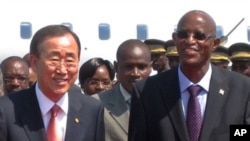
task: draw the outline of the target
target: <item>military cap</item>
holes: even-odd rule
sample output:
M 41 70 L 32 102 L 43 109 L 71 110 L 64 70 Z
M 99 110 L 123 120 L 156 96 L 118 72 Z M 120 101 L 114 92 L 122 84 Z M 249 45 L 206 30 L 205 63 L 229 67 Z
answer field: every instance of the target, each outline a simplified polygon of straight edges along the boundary
M 148 39 L 143 42 L 146 44 L 147 44 L 152 54 L 153 53 L 166 53 L 166 51 L 164 47 L 165 42 L 161 40 L 157 39 Z
M 223 46 L 218 46 L 215 51 L 212 52 L 211 57 L 211 61 L 214 62 L 219 62 L 224 61 L 229 62 L 230 59 L 229 58 L 228 48 L 227 48 Z
M 250 60 L 250 45 L 247 43 L 240 42 L 238 43 L 232 44 L 228 49 L 231 61 L 232 60 Z
M 178 51 L 177 53 L 177 48 L 176 48 L 174 40 L 169 40 L 165 42 L 164 48 L 165 48 L 167 52 L 166 53 L 167 56 L 179 56 Z

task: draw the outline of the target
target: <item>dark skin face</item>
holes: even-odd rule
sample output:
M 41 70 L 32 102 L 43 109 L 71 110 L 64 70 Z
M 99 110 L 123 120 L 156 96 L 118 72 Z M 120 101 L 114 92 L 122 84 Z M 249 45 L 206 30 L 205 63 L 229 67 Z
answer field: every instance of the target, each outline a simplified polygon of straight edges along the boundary
M 104 65 L 97 67 L 95 74 L 90 78 L 83 84 L 81 84 L 81 88 L 83 89 L 84 93 L 88 95 L 92 95 L 104 91 L 108 90 L 112 88 L 112 81 L 110 77 L 109 72 L 106 66 Z
M 249 77 L 250 77 L 250 60 L 232 60 L 232 71 L 235 71 L 245 75 Z
M 200 81 L 200 80 L 204 75 L 207 71 L 210 63 L 210 58 L 211 52 L 215 50 L 218 45 L 219 45 L 220 39 L 216 38 L 215 37 L 216 29 L 216 25 L 212 18 L 210 16 L 203 12 L 191 11 L 183 16 L 180 21 L 177 27 L 177 32 L 174 32 L 172 36 L 175 42 L 180 58 L 181 69 L 184 74 L 193 82 L 196 83 Z M 186 36 L 185 35 L 184 37 L 185 33 L 187 33 Z
M 168 56 L 169 64 L 170 68 L 174 68 L 174 67 L 178 66 L 179 62 L 179 56 Z
M 216 62 L 212 62 L 213 65 L 214 63 L 214 65 L 224 69 L 228 69 L 228 64 L 230 63 L 223 61 L 220 61 Z
M 117 78 L 118 80 L 126 90 L 130 93 L 132 93 L 133 86 L 132 85 L 133 83 L 149 76 L 151 72 L 151 66 L 152 64 L 150 55 L 151 55 L 149 50 L 146 49 L 148 49 L 147 46 L 143 47 L 139 46 L 142 44 L 137 45 L 139 44 L 132 42 L 131 43 L 126 45 L 130 46 L 134 46 L 133 47 L 129 47 L 123 46 L 123 48 L 121 52 L 122 55 L 120 55 L 118 61 L 114 63 L 117 74 Z
M 165 54 L 166 53 L 154 53 L 152 54 L 151 55 L 152 65 L 153 69 L 157 71 L 157 73 L 159 73 L 169 69 L 168 59 Z
M 6 94 L 10 94 L 8 93 L 19 91 L 23 89 L 25 89 L 29 87 L 29 70 L 27 64 L 24 63 L 26 62 L 15 61 L 17 60 L 12 60 L 7 63 L 2 71 L 4 80 L 4 93 Z

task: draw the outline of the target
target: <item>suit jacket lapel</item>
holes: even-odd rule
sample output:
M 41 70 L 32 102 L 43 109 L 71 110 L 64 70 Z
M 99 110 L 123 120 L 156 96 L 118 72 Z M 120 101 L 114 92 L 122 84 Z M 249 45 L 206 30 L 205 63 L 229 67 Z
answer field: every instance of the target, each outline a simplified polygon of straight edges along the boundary
M 83 129 L 85 123 L 89 122 L 87 118 L 85 118 L 85 114 L 87 116 L 89 115 L 87 115 L 90 109 L 86 106 L 84 106 L 81 104 L 86 102 L 85 101 L 81 101 L 78 99 L 78 95 L 75 93 L 71 93 L 71 91 L 70 90 L 68 95 L 69 97 L 69 105 L 67 121 L 66 130 L 65 141 L 79 141 L 79 137 L 75 135 L 83 135 L 81 134 L 85 131 L 82 130 L 86 130 L 88 129 Z M 87 111 L 84 113 L 80 113 L 80 109 L 81 109 L 84 108 L 83 112 L 84 111 Z M 82 117 L 80 114 L 82 114 L 83 115 L 83 118 L 79 118 Z
M 168 108 L 170 118 L 173 123 L 173 125 L 176 130 L 179 137 L 182 141 L 187 141 L 188 139 L 188 134 L 186 128 L 186 124 L 185 119 L 183 113 L 181 102 L 181 97 L 179 85 L 178 72 L 178 67 L 177 67 L 172 70 L 169 70 L 172 72 L 167 76 L 165 75 L 162 79 L 160 83 L 161 84 L 161 93 L 164 99 L 167 110 Z M 162 85 L 163 83 L 164 85 L 163 87 Z
M 45 141 L 46 139 L 46 132 L 44 126 L 40 109 L 35 92 L 35 85 L 34 85 L 29 89 L 28 88 L 27 93 L 25 93 L 24 98 L 20 101 L 26 101 L 24 102 L 23 103 L 23 111 L 19 112 L 21 113 L 21 121 L 27 134 L 30 139 L 30 141 Z M 21 108 L 20 106 L 19 108 Z
M 223 72 L 222 72 L 217 68 L 213 66 L 212 69 L 212 75 L 210 83 L 210 86 L 207 98 L 207 102 L 206 106 L 205 113 L 203 120 L 203 124 L 201 134 L 200 141 L 207 141 L 212 131 L 212 127 L 214 127 L 214 122 L 217 118 L 221 111 L 225 101 L 227 97 L 228 92 L 228 88 L 225 84 L 224 86 L 224 80 L 228 78 L 223 77 Z
M 112 118 L 114 118 L 114 119 L 125 133 L 128 134 L 129 115 L 129 111 L 123 97 L 119 88 L 119 84 L 118 86 L 117 84 L 113 90 L 111 95 L 108 96 L 111 98 L 108 98 L 108 107 L 110 107 L 110 109 L 109 113 Z

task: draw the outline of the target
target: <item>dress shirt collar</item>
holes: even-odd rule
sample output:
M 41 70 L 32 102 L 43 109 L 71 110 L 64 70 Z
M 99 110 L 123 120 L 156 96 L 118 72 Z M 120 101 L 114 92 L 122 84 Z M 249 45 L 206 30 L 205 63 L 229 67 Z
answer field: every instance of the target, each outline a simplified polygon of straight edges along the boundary
M 54 105 L 55 104 L 57 104 L 61 109 L 66 116 L 68 112 L 68 93 L 66 92 L 60 100 L 56 103 L 55 103 L 52 101 L 46 96 L 44 94 L 39 88 L 38 85 L 38 83 L 34 84 L 36 85 L 35 88 L 36 94 L 40 108 L 43 116 L 47 114 Z
M 131 99 L 131 94 L 129 94 L 121 84 L 120 82 L 119 87 L 122 95 L 123 95 L 125 102 L 126 102 Z
M 212 72 L 212 68 L 210 63 L 208 70 L 200 81 L 197 83 L 196 84 L 201 86 L 203 89 L 204 90 L 207 92 L 208 92 L 211 78 Z M 178 72 L 180 87 L 181 93 L 183 93 L 190 85 L 195 84 L 189 80 L 183 73 L 180 68 L 180 64 L 178 67 Z

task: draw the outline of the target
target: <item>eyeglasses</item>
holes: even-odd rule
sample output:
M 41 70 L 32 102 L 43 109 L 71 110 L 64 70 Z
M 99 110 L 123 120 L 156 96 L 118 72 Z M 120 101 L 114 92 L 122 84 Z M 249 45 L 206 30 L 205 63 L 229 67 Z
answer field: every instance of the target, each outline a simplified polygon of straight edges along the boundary
M 88 83 L 89 85 L 96 86 L 102 84 L 100 85 L 108 86 L 112 84 L 112 81 L 108 80 L 89 80 Z
M 28 78 L 28 76 L 14 75 L 3 75 L 3 80 L 7 82 L 13 82 L 15 79 L 19 81 L 18 82 L 22 84 L 26 82 L 27 82 Z
M 77 67 L 77 63 L 73 61 L 63 62 L 65 61 L 58 60 L 54 60 L 52 61 L 48 61 L 49 68 L 50 67 L 54 67 L 55 68 L 62 67 L 62 65 L 66 68 L 68 69 L 75 68 Z
M 197 31 L 193 33 L 191 34 L 193 34 L 193 38 L 195 38 L 197 40 L 201 41 L 206 40 L 211 38 L 215 38 L 217 36 L 213 35 L 208 35 L 204 33 Z M 190 35 L 191 33 L 187 31 L 183 30 L 178 31 L 175 33 L 177 33 L 177 37 L 181 39 L 187 39 Z

